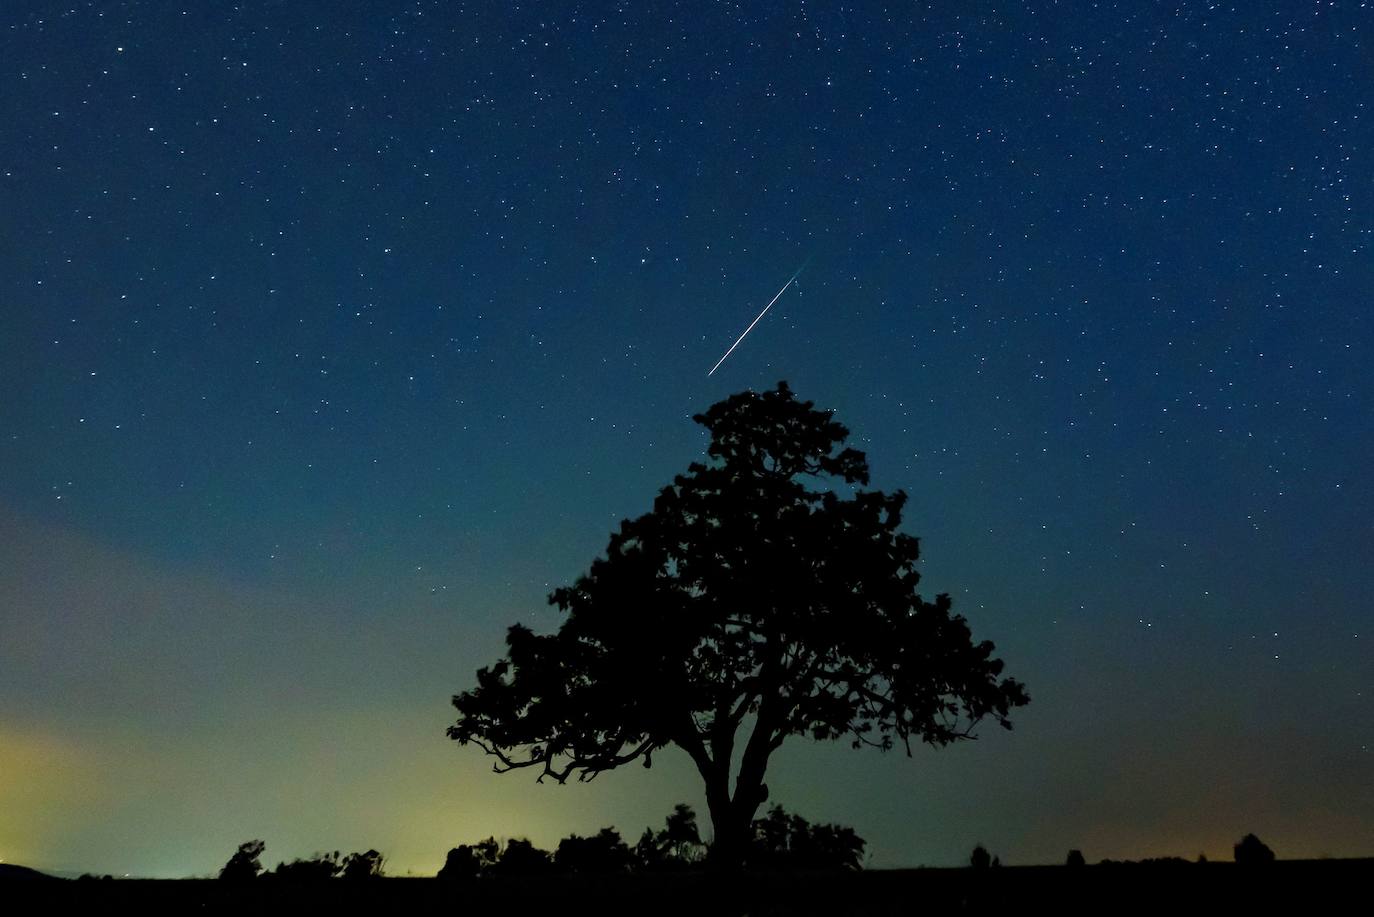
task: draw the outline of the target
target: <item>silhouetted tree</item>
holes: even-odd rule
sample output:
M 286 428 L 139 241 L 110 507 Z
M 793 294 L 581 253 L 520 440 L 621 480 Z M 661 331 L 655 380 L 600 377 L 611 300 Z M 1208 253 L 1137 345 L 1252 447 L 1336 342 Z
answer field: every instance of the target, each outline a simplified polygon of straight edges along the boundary
M 753 822 L 753 841 L 748 858 L 749 864 L 770 868 L 804 870 L 861 870 L 866 842 L 856 834 L 852 828 L 831 824 L 812 825 L 799 815 L 790 815 L 779 805 L 774 805 L 765 816 Z
M 441 879 L 452 880 L 471 880 L 490 872 L 497 861 L 499 854 L 499 843 L 493 838 L 489 838 L 474 845 L 462 845 L 449 851 L 444 865 L 436 876 Z
M 261 840 L 251 840 L 240 845 L 237 850 L 226 863 L 219 873 L 219 878 L 227 880 L 244 880 L 256 878 L 263 869 L 259 858 L 265 849 L 265 843 Z
M 502 850 L 498 859 L 486 872 L 494 875 L 517 876 L 530 876 L 546 874 L 551 871 L 551 855 L 548 851 L 535 847 L 532 842 L 526 839 L 509 839 Z
M 364 853 L 353 852 L 343 859 L 340 869 L 340 876 L 345 879 L 355 879 L 378 878 L 383 875 L 384 858 L 378 851 L 370 849 Z
M 1073 849 L 1068 852 L 1066 860 L 1066 866 L 1071 867 L 1080 867 L 1086 865 L 1086 860 L 1080 849 Z
M 705 847 L 700 837 L 695 814 L 690 806 L 679 803 L 665 820 L 665 828 L 656 834 L 650 828 L 646 828 L 633 851 L 639 866 L 650 869 L 680 868 L 697 864 L 703 859 Z
M 446 880 L 470 880 L 475 879 L 481 874 L 481 866 L 471 846 L 464 845 L 449 850 L 444 864 L 438 872 L 436 878 Z
M 990 867 L 991 863 L 991 857 L 988 851 L 979 843 L 973 850 L 970 857 L 970 865 L 976 870 L 984 870 Z
M 1004 678 L 990 642 L 973 643 L 969 628 L 943 593 L 929 603 L 916 592 L 918 540 L 898 531 L 906 495 L 856 489 L 869 481 L 864 453 L 841 447 L 849 431 L 780 384 L 775 391 L 737 393 L 694 418 L 711 432 L 710 465 L 694 463 L 658 494 L 651 512 L 622 524 L 587 574 L 549 597 L 568 616 L 556 634 L 538 635 L 518 623 L 507 631 L 508 657 L 477 673 L 477 687 L 453 698 L 459 717 L 447 734 L 495 756 L 497 773 L 530 766 L 562 783 L 574 774 L 586 780 L 676 744 L 689 754 L 703 780 L 714 835 L 710 856 L 723 866 L 738 865 L 746 855 L 754 816 L 769 794 L 763 780 L 770 757 L 790 735 L 910 750 L 912 739 L 940 746 L 969 737 L 984 717 L 1010 729 L 1009 712 L 1029 700 L 1021 683 Z M 837 481 L 844 493 L 814 488 Z M 731 761 L 738 751 L 739 765 L 731 787 Z
M 589 874 L 611 874 L 627 872 L 635 865 L 635 856 L 616 830 L 604 827 L 597 835 L 589 837 L 571 835 L 560 842 L 554 854 L 554 865 L 560 871 Z
M 1276 859 L 1273 851 L 1252 833 L 1246 835 L 1241 841 L 1234 845 L 1234 859 L 1236 863 L 1254 865 L 1271 863 Z
M 272 878 L 296 881 L 313 881 L 334 878 L 342 868 L 339 851 L 330 853 L 318 854 L 309 859 L 297 859 L 289 863 L 280 862 L 271 874 Z

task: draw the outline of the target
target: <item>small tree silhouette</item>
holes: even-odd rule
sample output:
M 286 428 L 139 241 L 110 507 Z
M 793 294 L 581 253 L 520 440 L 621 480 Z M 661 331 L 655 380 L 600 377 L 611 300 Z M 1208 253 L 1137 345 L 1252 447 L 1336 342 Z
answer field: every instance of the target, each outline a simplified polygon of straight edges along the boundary
M 1086 865 L 1085 858 L 1080 849 L 1073 849 L 1068 852 L 1065 865 L 1069 867 L 1080 867 Z
M 1235 863 L 1253 865 L 1272 863 L 1275 859 L 1275 853 L 1255 835 L 1251 832 L 1233 847 Z
M 384 858 L 378 851 L 370 849 L 364 853 L 351 853 L 342 861 L 340 874 L 343 879 L 357 879 L 378 878 L 382 876 Z
M 474 880 L 481 874 L 481 864 L 470 845 L 461 845 L 449 850 L 444 864 L 438 872 L 436 878 L 449 881 L 460 880 Z
M 682 868 L 699 863 L 704 858 L 705 848 L 700 836 L 695 814 L 690 806 L 679 803 L 665 820 L 665 828 L 656 834 L 649 828 L 645 829 L 634 849 L 635 857 L 641 867 L 652 870 Z
M 548 851 L 535 847 L 532 842 L 526 839 L 517 838 L 508 840 L 495 864 L 488 870 L 491 874 L 509 876 L 533 876 L 547 874 L 552 869 L 551 855 Z
M 989 868 L 991 864 L 991 856 L 982 844 L 977 844 L 970 855 L 970 864 L 973 869 L 981 871 Z
M 438 873 L 437 878 L 448 880 L 473 880 L 491 871 L 497 861 L 499 853 L 498 841 L 491 837 L 474 845 L 461 845 L 449 851 L 444 865 Z
M 314 857 L 307 859 L 296 859 L 289 863 L 280 862 L 271 874 L 273 878 L 294 881 L 315 881 L 333 878 L 341 871 L 342 865 L 339 852 L 335 851 L 331 853 L 317 853 Z
M 748 861 L 750 865 L 771 868 L 801 870 L 861 870 L 866 842 L 849 827 L 831 824 L 812 825 L 800 816 L 786 813 L 782 806 L 775 804 L 764 817 L 755 821 L 753 827 L 753 842 Z
M 609 827 L 602 829 L 598 834 L 590 837 L 571 835 L 560 841 L 553 858 L 555 866 L 559 871 L 586 874 L 612 874 L 628 872 L 635 864 L 635 856 L 616 830 Z
M 226 863 L 219 873 L 219 879 L 240 881 L 256 878 L 263 869 L 259 858 L 265 849 L 265 842 L 261 840 L 251 840 L 240 845 L 238 849 Z

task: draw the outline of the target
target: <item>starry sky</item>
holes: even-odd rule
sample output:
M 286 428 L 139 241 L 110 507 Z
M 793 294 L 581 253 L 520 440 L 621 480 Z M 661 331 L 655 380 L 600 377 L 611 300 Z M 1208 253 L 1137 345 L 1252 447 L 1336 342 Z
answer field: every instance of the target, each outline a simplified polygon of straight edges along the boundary
M 868 839 L 872 866 L 957 865 L 979 841 L 1009 864 L 1170 855 L 1222 857 L 1251 830 L 1283 857 L 1374 855 L 1374 495 L 1368 475 L 1373 448 L 1374 12 L 1368 2 L 720 3 L 15 2 L 0 9 L 0 860 L 48 868 L 172 877 L 213 873 L 242 840 L 264 838 L 267 864 L 321 850 L 382 849 L 391 872 L 433 873 L 449 847 L 494 834 L 542 843 L 616 824 L 630 838 L 702 792 L 685 754 L 566 787 L 489 774 L 489 760 L 446 739 L 451 697 L 501 654 L 506 625 L 558 626 L 544 596 L 583 572 L 620 519 L 647 511 L 657 489 L 704 454 L 705 434 L 689 417 L 732 392 L 788 381 L 799 396 L 835 410 L 869 458 L 874 487 L 909 491 L 906 531 L 922 537 L 924 589 L 946 593 L 1033 695 L 1013 731 L 913 757 L 792 741 L 770 768 L 771 798 L 813 820 L 849 823 Z M 706 371 L 805 260 L 810 266 L 712 377 Z

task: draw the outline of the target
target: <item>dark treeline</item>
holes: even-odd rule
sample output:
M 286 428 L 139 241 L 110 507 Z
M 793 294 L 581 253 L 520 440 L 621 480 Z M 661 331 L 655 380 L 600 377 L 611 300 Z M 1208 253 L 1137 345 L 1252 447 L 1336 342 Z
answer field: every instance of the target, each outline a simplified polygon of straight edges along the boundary
M 708 845 L 702 840 L 693 809 L 679 803 L 657 832 L 648 827 L 632 847 L 613 826 L 589 836 L 571 835 L 562 839 L 553 851 L 541 849 L 525 838 L 512 838 L 502 843 L 494 837 L 450 849 L 437 878 L 455 881 L 469 881 L 502 876 L 605 875 L 683 871 L 699 868 L 707 862 Z M 854 871 L 861 869 L 866 842 L 851 828 L 833 824 L 813 824 L 775 804 L 764 816 L 754 821 L 746 867 L 759 870 Z M 221 879 L 239 881 L 254 879 L 317 880 L 334 878 L 361 879 L 383 877 L 384 857 L 375 850 L 341 856 L 338 851 L 280 863 L 272 870 L 264 870 L 261 859 L 267 845 L 260 839 L 242 843 L 219 873 Z
M 383 873 L 384 857 L 375 850 L 341 856 L 339 851 L 317 854 L 313 857 L 278 863 L 277 868 L 265 873 L 260 860 L 266 846 L 263 840 L 253 840 L 242 844 L 220 871 L 219 878 L 234 881 L 254 879 L 260 876 L 293 880 L 312 880 L 339 877 L 347 879 L 360 879 L 381 877 Z
M 1335 913 L 1339 904 L 1363 896 L 1374 860 L 1276 860 L 1271 850 L 1251 834 L 1235 845 L 1235 862 L 1190 861 L 1175 857 L 1089 863 L 1081 850 L 1072 850 L 1061 866 L 1006 866 L 981 843 L 963 868 L 858 869 L 857 842 L 838 846 L 850 852 L 825 861 L 831 868 L 813 868 L 815 852 L 847 830 L 811 824 L 776 808 L 752 824 L 752 868 L 741 871 L 711 868 L 690 808 L 676 808 L 659 830 L 646 830 L 637 844 L 627 844 L 614 829 L 566 837 L 551 850 L 541 850 L 526 840 L 488 840 L 453 849 L 442 878 L 384 877 L 380 853 L 323 854 L 262 869 L 263 842 L 244 843 L 223 870 L 224 878 L 254 881 L 158 880 L 11 882 L 3 888 L 6 913 L 196 913 L 218 915 L 432 913 L 609 913 L 646 911 L 661 916 L 814 915 L 844 917 L 885 913 L 952 913 L 1161 914 L 1169 911 L 1239 913 Z
M 562 839 L 552 851 L 539 848 L 526 838 L 510 838 L 503 842 L 493 837 L 451 848 L 436 878 L 447 881 L 473 881 L 506 877 L 605 876 L 698 871 L 709 864 L 709 845 L 702 840 L 693 808 L 679 803 L 657 831 L 647 827 L 632 847 L 613 826 L 588 836 L 573 834 Z M 753 821 L 746 869 L 758 872 L 854 872 L 862 869 L 866 842 L 849 827 L 832 824 L 813 824 L 775 804 L 764 816 Z M 385 859 L 377 850 L 342 855 L 337 851 L 279 863 L 273 870 L 265 870 L 260 860 L 266 845 L 259 839 L 242 843 L 218 874 L 224 880 L 276 879 L 306 881 L 336 878 L 366 879 L 383 877 Z M 1275 862 L 1275 853 L 1254 834 L 1248 834 L 1233 846 L 1235 864 L 1253 866 Z M 1098 862 L 1099 867 L 1203 865 L 1209 861 L 1200 853 L 1195 862 L 1176 856 L 1119 861 L 1106 858 Z M 1001 868 L 1001 860 L 978 843 L 967 861 L 975 874 Z M 1064 861 L 1071 868 L 1087 866 L 1083 852 L 1073 848 Z

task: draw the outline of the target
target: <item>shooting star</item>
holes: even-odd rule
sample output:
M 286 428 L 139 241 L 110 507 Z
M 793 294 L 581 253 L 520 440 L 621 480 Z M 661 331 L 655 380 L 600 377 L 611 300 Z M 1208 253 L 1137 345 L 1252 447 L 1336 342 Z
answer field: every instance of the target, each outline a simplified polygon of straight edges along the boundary
M 712 368 L 708 373 L 708 377 L 712 375 L 737 347 L 752 329 L 795 281 L 810 262 L 809 258 L 792 276 L 777 293 Z

